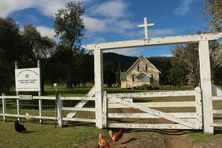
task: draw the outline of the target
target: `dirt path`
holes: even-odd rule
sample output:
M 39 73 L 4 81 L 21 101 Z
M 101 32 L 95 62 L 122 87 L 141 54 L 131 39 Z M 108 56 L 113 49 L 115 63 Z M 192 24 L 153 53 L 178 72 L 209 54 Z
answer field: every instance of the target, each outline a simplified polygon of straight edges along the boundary
M 127 131 L 129 132 L 125 132 L 123 138 L 118 142 L 114 143 L 110 142 L 111 146 L 111 148 L 193 148 L 193 146 L 188 140 L 185 136 L 184 134 L 172 133 L 161 133 L 160 131 L 156 132 L 135 131 L 134 131 Z M 86 139 L 86 143 L 83 145 L 77 147 L 86 148 L 90 147 L 93 148 L 98 148 L 98 137 L 94 137 L 94 136 Z M 107 132 L 103 132 L 105 133 L 102 133 L 106 140 L 111 141 Z
M 167 145 L 168 143 L 167 147 L 172 148 L 193 148 L 193 146 L 184 135 L 168 135 L 166 136 L 167 140 Z

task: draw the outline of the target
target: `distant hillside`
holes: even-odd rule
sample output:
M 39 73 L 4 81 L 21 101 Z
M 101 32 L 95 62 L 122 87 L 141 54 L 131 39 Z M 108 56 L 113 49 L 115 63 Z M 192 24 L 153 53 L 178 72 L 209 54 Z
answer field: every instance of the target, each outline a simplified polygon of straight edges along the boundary
M 112 62 L 111 61 L 116 64 L 116 66 L 120 65 L 121 69 L 121 71 L 125 71 L 136 61 L 138 57 L 134 57 L 122 55 L 115 53 L 104 53 L 104 63 L 108 62 Z

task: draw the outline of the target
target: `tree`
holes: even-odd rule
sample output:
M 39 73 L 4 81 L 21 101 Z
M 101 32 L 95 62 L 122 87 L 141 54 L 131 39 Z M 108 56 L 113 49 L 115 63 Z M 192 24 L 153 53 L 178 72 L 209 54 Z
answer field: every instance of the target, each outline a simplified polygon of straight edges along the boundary
M 0 88 L 5 91 L 9 91 L 10 86 L 14 84 L 14 61 L 18 59 L 19 54 L 21 54 L 20 50 L 21 48 L 21 37 L 19 34 L 19 29 L 17 25 L 13 19 L 9 18 L 0 18 Z
M 27 67 L 36 66 L 37 59 L 41 61 L 41 87 L 43 93 L 44 91 L 44 85 L 46 80 L 47 74 L 48 76 L 48 71 L 50 71 L 49 67 L 48 60 L 52 55 L 55 51 L 55 47 L 56 43 L 51 39 L 45 36 L 46 37 L 42 37 L 40 33 L 36 28 L 36 27 L 31 24 L 27 24 L 29 25 L 25 25 L 21 33 L 23 41 L 23 51 L 24 51 L 22 56 L 20 59 L 20 65 L 24 66 L 22 67 Z
M 83 18 L 80 17 L 84 14 L 84 10 L 81 6 L 81 2 L 70 2 L 66 4 L 64 9 L 59 9 L 57 14 L 56 12 L 54 29 L 56 33 L 56 34 L 60 39 L 60 47 L 64 47 L 71 51 L 66 51 L 70 53 L 70 59 L 65 59 L 71 62 L 68 63 L 70 70 L 68 74 L 69 74 L 69 79 L 67 83 L 68 88 L 69 87 L 73 87 L 73 83 L 76 86 L 79 81 L 79 76 L 80 74 L 78 70 L 81 69 L 79 64 L 78 66 L 78 59 L 82 57 L 78 55 L 80 54 L 84 54 L 81 52 L 80 46 L 80 42 L 83 37 L 84 33 L 84 29 Z
M 60 44 L 56 46 L 56 50 L 53 54 L 51 58 L 49 60 L 49 64 L 50 70 L 48 72 L 47 78 L 48 82 L 52 83 L 67 82 L 70 78 L 70 64 L 72 61 L 72 51 L 67 47 L 63 45 Z
M 108 62 L 108 61 L 104 63 L 104 71 L 103 69 L 104 73 L 104 83 L 108 85 L 109 87 L 113 86 L 111 85 L 116 83 L 116 78 L 117 64 L 115 64 L 111 61 Z
M 211 20 L 212 26 L 214 31 L 218 31 L 217 32 L 222 30 L 222 1 L 220 0 L 204 0 L 206 5 L 205 8 L 206 11 L 205 12 L 211 16 Z
M 210 43 L 211 55 L 211 59 L 212 77 L 213 79 L 215 84 L 222 84 L 222 78 L 221 80 L 222 70 L 222 45 L 218 43 L 220 42 L 215 41 L 211 41 Z M 208 15 L 210 15 L 210 19 L 212 27 L 212 31 L 217 32 L 221 32 L 222 30 L 222 1 L 220 0 L 204 0 L 205 4 L 205 13 Z
M 212 27 L 212 31 L 217 32 L 221 32 L 222 30 L 222 1 L 220 0 L 204 0 L 205 4 L 205 13 L 208 15 L 210 15 L 210 19 Z M 210 44 L 211 52 L 212 62 L 214 62 L 214 64 L 212 64 L 217 66 L 215 67 L 222 67 L 222 45 L 217 42 L 213 41 Z
M 154 67 L 158 67 L 156 68 L 161 72 L 160 75 L 160 84 L 163 85 L 172 85 L 171 71 L 172 67 L 173 69 L 172 62 L 174 59 L 173 57 L 153 57 L 149 58 L 150 62 L 156 66 Z
M 84 33 L 84 29 L 83 18 L 80 17 L 84 14 L 84 10 L 81 6 L 81 3 L 79 2 L 70 2 L 65 5 L 65 9 L 62 9 L 58 10 L 58 14 L 57 12 L 55 18 L 55 23 L 54 27 L 56 34 L 56 35 L 60 37 L 62 43 L 70 46 L 70 48 L 77 49 L 79 48 L 80 42 L 83 37 Z
M 173 51 L 173 55 L 178 59 L 184 62 L 185 66 L 184 68 L 190 73 L 187 75 L 191 85 L 192 83 L 194 86 L 198 86 L 199 84 L 200 77 L 199 70 L 199 63 L 198 48 L 198 44 L 191 43 L 191 44 L 182 45 L 178 45 L 174 47 Z
M 36 26 L 35 28 L 32 24 L 28 24 L 26 25 L 25 25 L 21 33 L 22 34 L 24 47 L 25 53 L 26 53 L 28 58 L 32 58 L 30 59 L 24 59 L 24 58 L 22 59 L 26 61 L 24 62 L 27 62 L 27 60 L 33 60 L 41 58 L 40 54 L 42 49 L 41 48 L 41 38 L 42 40 L 41 34 L 37 31 Z
M 175 58 L 171 61 L 172 67 L 170 70 L 170 84 L 174 86 L 182 86 L 187 84 L 189 77 L 189 71 L 183 67 L 186 67 L 186 64 L 180 59 Z

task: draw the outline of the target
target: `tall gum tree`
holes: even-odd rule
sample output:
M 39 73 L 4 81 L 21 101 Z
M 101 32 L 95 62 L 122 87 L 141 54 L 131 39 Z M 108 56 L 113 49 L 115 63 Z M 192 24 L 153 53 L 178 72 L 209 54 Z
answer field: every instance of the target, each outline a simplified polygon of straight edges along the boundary
M 56 33 L 56 36 L 60 38 L 60 44 L 63 45 L 59 47 L 69 47 L 69 51 L 70 49 L 72 51 L 72 55 L 69 60 L 70 61 L 69 66 L 70 68 L 69 79 L 67 82 L 67 86 L 72 88 L 74 83 L 75 87 L 76 86 L 80 78 L 79 77 L 79 73 L 78 69 L 79 65 L 78 62 L 79 54 L 82 54 L 80 47 L 81 40 L 83 39 L 84 31 L 84 26 L 83 19 L 82 17 L 84 13 L 84 9 L 81 6 L 82 3 L 74 1 L 67 3 L 64 8 L 60 9 L 55 15 L 54 29 Z

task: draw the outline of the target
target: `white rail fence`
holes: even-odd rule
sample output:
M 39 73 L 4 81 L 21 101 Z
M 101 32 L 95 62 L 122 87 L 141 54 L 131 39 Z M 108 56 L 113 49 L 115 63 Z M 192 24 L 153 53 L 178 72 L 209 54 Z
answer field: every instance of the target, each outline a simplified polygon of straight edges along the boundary
M 67 121 L 71 121 L 86 122 L 95 123 L 96 121 L 95 119 L 79 118 L 71 118 L 75 116 L 74 115 L 70 117 L 71 116 L 64 116 L 64 111 L 73 111 L 77 112 L 79 111 L 84 112 L 86 111 L 95 112 L 95 108 L 78 107 L 64 107 L 63 104 L 64 101 L 80 101 L 80 102 L 84 100 L 85 101 L 95 101 L 95 97 L 63 97 L 59 95 L 57 97 L 53 96 L 33 96 L 23 99 L 27 96 L 7 96 L 1 95 L 3 96 L 0 96 L 2 107 L 2 113 L 0 113 L 0 116 L 2 116 L 3 120 L 6 121 L 7 117 L 15 117 L 19 119 L 21 118 L 34 119 L 39 119 L 41 122 L 41 119 L 50 120 L 57 120 L 58 125 L 61 127 L 62 127 L 66 120 Z M 55 101 L 56 106 L 55 104 L 54 106 L 56 109 L 56 117 L 54 116 L 42 116 L 42 104 L 38 104 L 39 112 L 37 116 L 35 115 L 20 114 L 20 103 L 26 100 L 30 100 L 28 101 L 37 100 L 48 100 Z M 16 114 L 10 113 L 7 112 L 7 102 L 8 100 L 15 101 L 16 103 Z M 52 106 L 54 105 L 49 105 Z
M 5 95 L 0 96 L 0 102 L 1 108 L 0 115 L 5 122 L 8 117 L 21 118 L 30 118 L 42 120 L 56 120 L 59 126 L 61 127 L 69 121 L 76 122 L 82 122 L 93 123 L 102 122 L 103 127 L 120 128 L 120 127 L 127 128 L 141 128 L 164 129 L 203 129 L 202 116 L 202 108 L 201 91 L 198 86 L 195 90 L 181 91 L 154 92 L 134 93 L 130 93 L 108 94 L 104 91 L 102 110 L 102 115 L 97 117 L 96 112 L 101 109 L 95 108 L 96 102 L 100 100 L 95 98 L 95 92 L 94 87 L 85 97 L 65 97 L 58 95 L 57 97 L 53 96 L 3 96 Z M 21 114 L 21 107 L 24 100 L 34 101 L 35 100 L 42 100 L 40 101 L 50 100 L 55 103 L 51 103 L 51 108 L 56 107 L 56 116 L 43 116 L 44 104 L 39 104 L 35 101 L 37 104 L 38 115 L 33 115 Z M 171 123 L 143 123 L 120 121 L 119 119 L 135 120 L 139 119 L 140 120 L 166 119 Z M 215 87 L 213 93 L 212 101 L 222 101 L 222 91 Z M 95 114 L 95 118 L 76 117 L 78 112 L 92 112 Z M 182 100 L 178 99 L 169 101 L 168 99 L 164 100 L 163 98 L 168 97 L 180 97 L 183 96 Z M 78 101 L 75 106 L 66 105 L 65 101 Z M 222 109 L 214 109 L 211 114 L 222 114 Z M 222 123 L 214 122 L 212 124 L 213 127 L 221 127 Z M 14 109 L 13 108 L 14 113 L 11 112 L 9 107 L 10 103 L 13 103 Z M 95 102 L 95 106 L 91 105 L 85 106 L 89 101 Z M 171 110 L 163 111 L 169 108 L 176 108 L 176 110 Z M 193 96 L 194 99 L 185 99 Z M 161 98 L 163 99 L 161 101 L 157 100 Z M 143 99 L 143 101 L 138 101 L 139 99 Z M 180 109 L 183 111 L 176 111 Z M 188 109 L 192 107 L 192 110 Z M 114 112 L 111 110 L 115 110 Z M 68 112 L 68 114 L 64 114 Z

